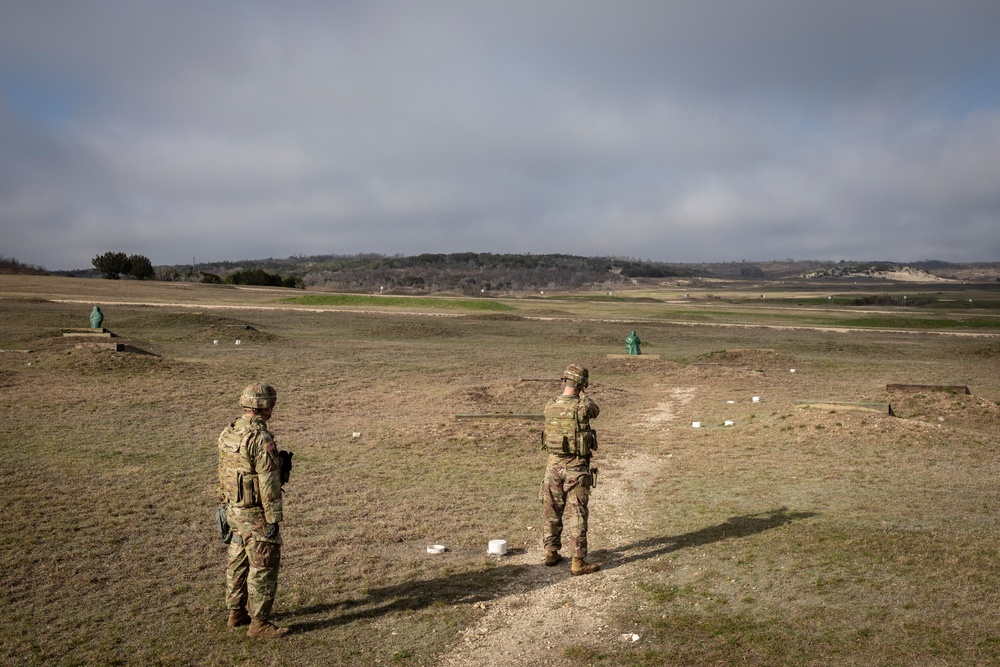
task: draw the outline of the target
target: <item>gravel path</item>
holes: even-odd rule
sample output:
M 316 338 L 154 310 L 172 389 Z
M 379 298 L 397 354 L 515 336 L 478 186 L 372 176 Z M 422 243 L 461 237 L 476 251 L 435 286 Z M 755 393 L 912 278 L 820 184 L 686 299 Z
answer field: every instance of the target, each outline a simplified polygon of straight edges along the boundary
M 604 570 L 578 578 L 570 575 L 568 558 L 554 568 L 541 565 L 544 553 L 540 547 L 520 554 L 505 557 L 505 564 L 528 566 L 526 575 L 499 592 L 493 601 L 477 603 L 483 615 L 464 632 L 459 641 L 438 663 L 446 667 L 490 667 L 497 666 L 566 664 L 564 650 L 571 646 L 587 645 L 597 648 L 615 643 L 641 641 L 630 629 L 615 626 L 610 612 L 631 598 L 636 569 L 643 567 L 643 546 L 634 546 L 644 537 L 643 504 L 648 480 L 657 478 L 659 470 L 670 464 L 670 458 L 659 459 L 647 453 L 628 451 L 615 453 L 601 470 L 597 486 L 591 497 L 590 534 L 598 539 L 602 552 L 614 551 L 615 560 L 603 559 Z M 694 398 L 695 389 L 670 389 L 663 402 L 644 416 L 642 425 L 650 438 L 662 432 L 666 423 L 676 419 L 677 410 Z

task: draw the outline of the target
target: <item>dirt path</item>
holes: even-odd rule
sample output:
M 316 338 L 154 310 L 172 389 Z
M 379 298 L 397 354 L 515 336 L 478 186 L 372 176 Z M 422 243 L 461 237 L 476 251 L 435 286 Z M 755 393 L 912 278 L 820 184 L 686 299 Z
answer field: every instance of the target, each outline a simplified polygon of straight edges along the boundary
M 460 641 L 441 657 L 439 664 L 449 667 L 480 667 L 557 664 L 565 663 L 564 651 L 567 647 L 582 645 L 597 647 L 635 640 L 631 629 L 613 625 L 611 611 L 631 597 L 635 571 L 641 566 L 642 560 L 628 557 L 641 555 L 641 548 L 628 547 L 644 538 L 646 486 L 670 461 L 643 452 L 624 451 L 613 454 L 599 476 L 599 483 L 592 496 L 590 530 L 603 551 L 615 550 L 615 561 L 604 561 L 609 567 L 586 577 L 570 576 L 568 561 L 551 568 L 541 565 L 543 552 L 539 546 L 523 554 L 505 557 L 505 564 L 528 566 L 526 574 L 503 590 L 492 601 L 479 603 L 483 616 L 462 633 Z M 666 424 L 676 419 L 678 409 L 694 398 L 694 388 L 669 390 L 660 404 L 643 416 L 634 435 L 647 439 L 658 435 Z

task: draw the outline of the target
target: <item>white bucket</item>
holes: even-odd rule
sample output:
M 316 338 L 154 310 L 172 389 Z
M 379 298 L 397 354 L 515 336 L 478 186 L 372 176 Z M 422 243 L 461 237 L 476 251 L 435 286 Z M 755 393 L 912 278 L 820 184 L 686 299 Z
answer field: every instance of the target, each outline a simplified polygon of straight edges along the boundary
M 761 399 L 760 400 L 760 396 L 753 396 L 752 398 L 752 402 L 757 403 L 759 403 Z
M 427 553 L 432 554 L 442 554 L 447 550 L 445 546 L 438 544 L 433 545 L 429 545 L 427 548 Z
M 736 423 L 732 420 L 725 420 L 724 423 L 725 426 L 732 426 Z
M 692 422 L 692 427 L 695 428 L 700 428 L 701 426 L 701 422 L 699 421 L 696 421 Z
M 497 539 L 499 540 L 490 540 L 488 544 L 488 553 L 496 555 L 505 555 L 507 552 L 507 542 L 504 540 Z

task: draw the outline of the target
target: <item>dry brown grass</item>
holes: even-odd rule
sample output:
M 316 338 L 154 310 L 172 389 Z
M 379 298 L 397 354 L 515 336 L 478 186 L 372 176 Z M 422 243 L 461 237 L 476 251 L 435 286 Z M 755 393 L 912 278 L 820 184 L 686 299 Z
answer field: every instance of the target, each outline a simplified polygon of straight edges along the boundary
M 7 417 L 1 446 L 6 495 L 0 577 L 9 623 L 0 640 L 0 662 L 30 665 L 179 664 L 485 664 L 467 632 L 488 617 L 494 636 L 524 642 L 525 664 L 568 658 L 591 664 L 987 664 L 1000 658 L 1000 625 L 996 613 L 1000 349 L 996 338 L 672 325 L 657 304 L 516 304 L 516 317 L 412 315 L 274 309 L 285 292 L 3 275 L 0 342 L 0 352 L 0 397 Z M 213 533 L 215 437 L 235 412 L 238 391 L 257 377 L 272 382 L 280 392 L 272 430 L 297 456 L 287 500 L 286 545 L 276 612 L 294 631 L 284 643 L 259 644 L 226 630 L 222 597 L 224 550 Z M 569 360 L 589 365 L 600 416 L 602 478 L 593 503 L 592 551 L 606 569 L 582 582 L 538 575 L 538 484 L 543 470 L 536 421 L 455 421 L 455 413 L 537 412 L 556 386 L 519 379 L 556 376 Z M 92 349 L 60 336 L 62 328 L 86 326 L 90 299 L 100 299 L 108 327 L 144 354 Z M 515 636 L 516 619 L 598 611 L 608 627 L 547 637 Z M 973 396 L 936 392 L 890 396 L 887 383 L 970 385 Z M 658 362 L 611 359 L 634 327 Z M 516 553 L 505 561 L 485 556 L 486 540 L 506 538 Z M 517 599 L 507 620 L 476 605 Z M 897 418 L 849 404 L 892 404 Z M 443 557 L 425 554 L 430 543 L 449 545 Z M 626 630 L 643 638 L 634 644 L 617 641 Z M 116 301 L 187 305 L 102 305 Z M 593 597 L 574 596 L 572 586 L 584 586 Z M 840 407 L 802 407 L 802 399 Z

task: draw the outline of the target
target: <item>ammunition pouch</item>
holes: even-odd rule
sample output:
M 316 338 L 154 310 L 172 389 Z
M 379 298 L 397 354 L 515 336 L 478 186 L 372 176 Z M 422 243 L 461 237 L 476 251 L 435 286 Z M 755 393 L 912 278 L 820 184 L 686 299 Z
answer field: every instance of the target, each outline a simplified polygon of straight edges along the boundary
M 236 471 L 237 479 L 237 496 L 234 503 L 237 507 L 244 508 L 257 507 L 262 506 L 257 474 L 248 472 Z
M 578 431 L 576 437 L 577 442 L 576 455 L 582 457 L 589 457 L 597 448 L 597 439 L 596 432 L 592 430 Z
M 225 505 L 215 512 L 215 521 L 218 532 L 223 543 L 228 544 L 233 540 L 233 534 L 231 528 L 228 523 L 227 516 L 227 511 Z

